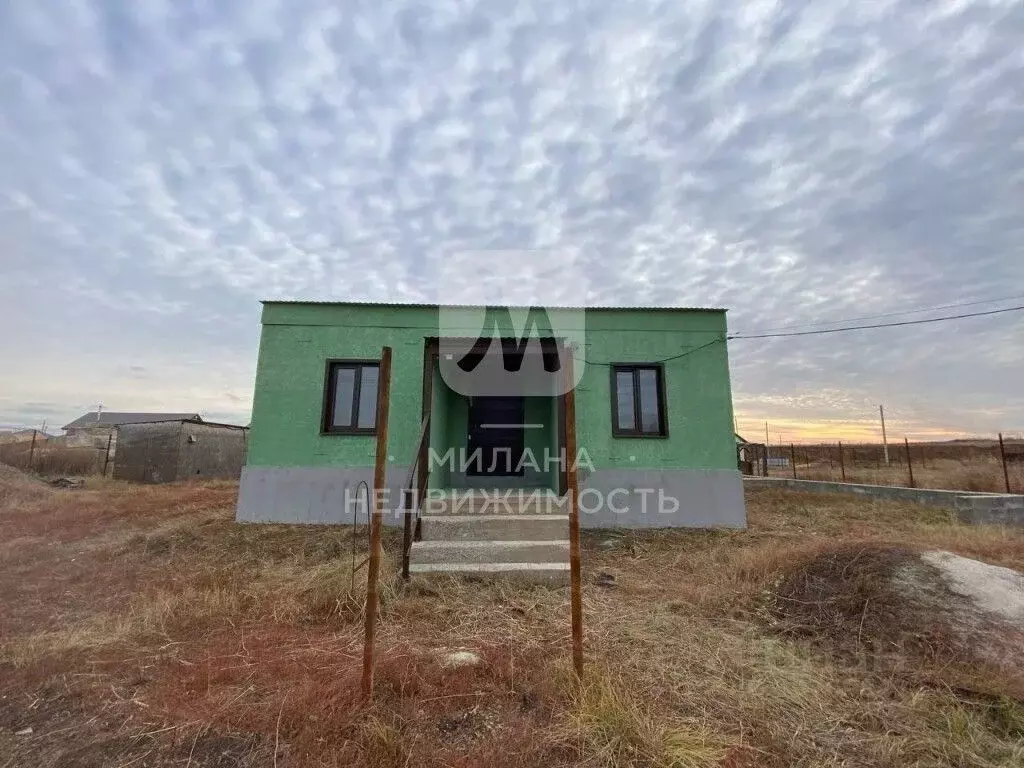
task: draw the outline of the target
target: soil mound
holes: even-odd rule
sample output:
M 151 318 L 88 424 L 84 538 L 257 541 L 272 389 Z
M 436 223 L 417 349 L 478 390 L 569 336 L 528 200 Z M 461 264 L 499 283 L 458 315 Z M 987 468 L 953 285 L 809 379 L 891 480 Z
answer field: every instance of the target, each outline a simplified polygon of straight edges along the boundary
M 933 682 L 981 692 L 1011 689 L 1016 697 L 1024 700 L 1024 623 L 1014 620 L 1016 604 L 993 595 L 1015 596 L 1024 578 L 1015 571 L 940 552 L 918 553 L 904 548 L 867 545 L 836 548 L 794 565 L 781 575 L 773 592 L 771 614 L 775 628 L 787 636 L 802 638 L 841 657 L 882 671 L 906 674 L 921 682 Z

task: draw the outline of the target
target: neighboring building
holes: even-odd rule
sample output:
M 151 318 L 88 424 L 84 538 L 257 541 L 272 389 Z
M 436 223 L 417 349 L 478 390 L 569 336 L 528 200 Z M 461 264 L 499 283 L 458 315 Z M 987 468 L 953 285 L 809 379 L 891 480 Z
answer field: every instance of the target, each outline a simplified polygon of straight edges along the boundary
M 89 412 L 62 428 L 66 432 L 64 443 L 67 447 L 92 447 L 105 450 L 110 439 L 112 456 L 116 449 L 117 429 L 120 425 L 189 419 L 188 420 L 202 421 L 198 414 L 166 413 L 113 412 Z
M 424 418 L 430 413 L 429 454 L 483 457 L 483 461 L 430 462 L 429 486 L 433 489 L 486 488 L 536 488 L 564 493 L 566 474 L 546 456 L 557 457 L 567 429 L 561 393 L 490 396 L 460 394 L 451 387 L 451 357 L 443 349 L 454 339 L 478 339 L 479 354 L 496 369 L 519 341 L 484 322 L 496 308 L 342 303 L 265 302 L 248 459 L 242 475 L 237 517 L 241 522 L 340 523 L 352 521 L 350 502 L 363 480 L 372 487 L 378 366 L 382 345 L 393 349 L 388 446 L 388 509 L 394 509 L 416 453 Z M 559 323 L 537 333 L 526 352 L 543 348 L 539 336 L 573 362 L 582 377 L 575 389 L 577 442 L 586 459 L 580 463 L 581 525 L 592 527 L 713 526 L 743 527 L 745 520 L 742 480 L 738 471 L 727 354 L 725 310 L 669 308 L 557 309 Z M 679 500 L 677 511 L 659 512 L 658 495 Z M 585 344 L 570 353 L 563 342 L 585 331 Z M 450 331 L 452 312 L 466 314 L 458 333 Z M 527 357 L 538 369 L 543 355 Z
M 204 422 L 197 418 L 166 421 L 121 424 L 118 428 L 118 453 L 113 472 L 113 478 L 139 482 L 160 483 L 194 479 L 238 479 L 244 463 L 248 429 L 244 427 Z
M 735 437 L 736 441 L 738 465 L 742 474 L 749 475 L 764 474 L 767 451 L 765 445 L 748 441 L 737 433 Z

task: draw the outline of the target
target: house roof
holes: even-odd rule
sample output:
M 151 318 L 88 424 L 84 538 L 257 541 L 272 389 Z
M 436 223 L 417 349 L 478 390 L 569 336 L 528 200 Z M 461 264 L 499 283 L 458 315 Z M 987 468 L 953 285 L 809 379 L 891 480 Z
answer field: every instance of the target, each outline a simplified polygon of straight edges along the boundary
M 264 299 L 261 304 L 292 305 L 327 305 L 432 309 L 436 308 L 469 309 L 485 308 L 489 305 L 477 304 L 449 304 L 402 302 L 346 301 L 310 300 L 288 300 Z M 627 311 L 671 311 L 694 312 L 712 312 L 716 313 L 727 312 L 726 308 L 710 307 L 663 306 L 616 306 L 550 305 L 542 304 L 543 308 L 557 310 Z M 510 306 L 517 308 L 527 308 L 531 305 L 518 304 Z
M 64 430 L 85 428 L 98 425 L 112 426 L 165 421 L 203 421 L 198 413 L 156 413 L 134 412 L 105 412 L 100 413 L 93 411 L 84 415 L 63 427 Z

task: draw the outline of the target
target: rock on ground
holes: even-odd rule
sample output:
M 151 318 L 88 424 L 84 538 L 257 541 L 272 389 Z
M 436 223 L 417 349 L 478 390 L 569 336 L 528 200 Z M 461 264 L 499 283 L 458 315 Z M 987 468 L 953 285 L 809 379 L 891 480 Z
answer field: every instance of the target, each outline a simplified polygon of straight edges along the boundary
M 446 652 L 442 657 L 442 666 L 449 668 L 455 667 L 472 666 L 482 663 L 481 657 L 474 653 L 467 651 Z
M 938 569 L 950 590 L 969 599 L 981 609 L 1019 626 L 1024 630 L 1024 575 L 1012 569 L 992 565 L 944 551 L 933 551 L 922 554 L 922 560 Z

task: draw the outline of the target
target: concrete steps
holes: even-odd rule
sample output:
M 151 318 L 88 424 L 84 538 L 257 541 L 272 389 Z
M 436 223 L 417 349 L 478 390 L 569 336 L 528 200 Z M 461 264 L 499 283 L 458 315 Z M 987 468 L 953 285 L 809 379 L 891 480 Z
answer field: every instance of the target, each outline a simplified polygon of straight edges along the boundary
M 561 540 L 566 539 L 568 528 L 568 515 L 451 515 L 443 516 L 424 517 L 422 521 L 422 542 L 439 541 L 476 540 L 480 541 Z
M 465 540 L 461 541 L 422 541 L 414 544 L 414 558 L 416 563 L 492 563 L 497 562 L 516 563 L 559 562 L 568 558 L 568 541 L 554 540 L 543 541 L 521 540 Z
M 507 494 L 497 491 L 455 491 L 440 497 L 430 497 L 424 505 L 422 512 L 423 518 L 451 515 L 545 515 L 565 513 L 565 500 L 550 492 L 513 491 Z
M 567 584 L 569 579 L 568 518 L 562 500 L 553 494 L 514 493 L 506 495 L 499 491 L 452 492 L 441 498 L 433 498 L 424 511 L 421 521 L 422 540 L 413 543 L 409 573 L 423 577 L 439 575 L 510 579 L 553 585 Z
M 528 563 L 411 563 L 410 574 L 414 576 L 427 577 L 436 575 L 457 576 L 489 579 L 501 579 L 522 581 L 534 584 L 544 584 L 552 586 L 568 585 L 570 576 L 569 563 L 565 562 Z

